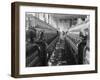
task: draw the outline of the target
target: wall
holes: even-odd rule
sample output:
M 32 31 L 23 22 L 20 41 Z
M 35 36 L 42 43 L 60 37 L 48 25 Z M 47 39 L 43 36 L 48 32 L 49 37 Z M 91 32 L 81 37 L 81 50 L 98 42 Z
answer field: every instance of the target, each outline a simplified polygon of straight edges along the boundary
M 61 20 L 61 22 L 59 19 L 58 24 L 58 28 L 60 28 L 60 31 L 67 31 L 67 30 L 70 26 L 70 20 L 66 20 L 65 22 L 65 20 Z
M 0 5 L 0 65 L 1 63 L 0 68 L 0 80 L 100 80 L 100 54 L 98 54 L 98 68 L 99 66 L 98 73 L 96 74 L 88 74 L 72 75 L 56 76 L 51 77 L 47 77 L 31 78 L 27 78 L 17 79 L 10 77 L 11 60 L 10 61 L 11 57 L 11 2 L 16 1 L 14 0 L 1 0 Z M 94 6 L 92 5 L 97 6 L 98 6 L 100 10 L 100 0 L 15 0 L 18 1 L 25 1 L 34 2 L 49 3 L 64 4 L 85 5 Z M 98 25 L 98 34 L 100 34 L 100 23 Z M 100 20 L 100 11 L 98 12 L 99 16 L 98 14 L 99 22 Z M 100 44 L 100 37 L 98 37 L 98 44 Z M 100 49 L 99 52 L 97 53 L 100 53 Z M 100 45 L 97 46 L 100 47 Z

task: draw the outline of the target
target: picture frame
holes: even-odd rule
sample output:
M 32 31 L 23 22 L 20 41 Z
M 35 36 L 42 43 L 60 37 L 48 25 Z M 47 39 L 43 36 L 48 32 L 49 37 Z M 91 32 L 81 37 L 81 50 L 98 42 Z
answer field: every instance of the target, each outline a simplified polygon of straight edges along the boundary
M 93 73 L 97 73 L 97 57 L 98 59 L 97 51 L 98 47 L 97 46 L 97 29 L 98 31 L 97 24 L 97 7 L 95 6 L 88 6 L 74 5 L 54 4 L 39 3 L 23 2 L 13 2 L 11 5 L 11 76 L 17 78 L 33 77 L 52 76 L 66 75 L 79 74 Z M 83 28 L 87 30 L 87 31 L 82 33 L 83 34 L 85 33 L 89 35 L 90 33 L 90 37 L 86 45 L 90 45 L 88 47 L 86 46 L 85 45 L 86 49 L 82 52 L 82 48 L 79 48 L 79 44 L 77 43 L 78 45 L 74 51 L 76 50 L 75 55 L 76 56 L 75 60 L 78 60 L 77 63 L 74 64 L 74 58 L 73 61 L 70 61 L 68 63 L 68 58 L 67 61 L 59 61 L 59 63 L 57 63 L 56 59 L 53 57 L 49 57 L 53 55 L 53 53 L 49 55 L 49 51 L 51 48 L 46 49 L 47 50 L 46 54 L 46 58 L 50 59 L 47 61 L 46 59 L 47 64 L 44 67 L 45 63 L 41 63 L 40 59 L 39 63 L 40 61 L 39 65 L 37 61 L 36 64 L 33 60 L 37 57 L 35 56 L 33 59 L 32 54 L 33 53 L 34 54 L 35 49 L 32 47 L 32 51 L 34 52 L 30 53 L 30 52 L 27 52 L 27 40 L 30 41 L 30 39 L 28 39 L 29 35 L 30 32 L 27 30 L 31 29 L 31 31 L 34 25 L 36 30 L 36 35 L 32 34 L 30 34 L 36 36 L 40 37 L 40 40 L 44 37 L 38 36 L 39 31 L 43 30 L 41 34 L 41 35 L 45 33 L 46 33 L 47 35 L 46 39 L 50 42 L 51 39 L 48 39 L 52 37 L 50 37 L 51 36 L 54 36 L 54 34 L 58 34 L 60 38 L 61 33 L 68 35 L 71 35 L 71 33 L 76 32 L 78 32 L 78 35 L 81 35 L 81 31 L 79 28 L 77 30 L 75 26 Z M 83 54 L 83 52 L 87 51 L 88 54 L 89 52 L 89 56 L 86 54 L 85 60 L 87 57 L 87 60 L 83 63 L 78 63 L 81 59 L 79 61 L 77 58 L 79 51 L 77 50 L 80 50 Z M 44 46 L 42 49 L 41 46 L 40 41 L 38 42 L 38 39 L 36 39 L 35 40 L 34 46 L 35 44 L 37 46 L 41 49 L 40 52 L 35 52 L 36 53 L 45 53 Z M 57 41 L 57 40 L 50 45 L 45 40 L 46 44 L 45 43 L 46 47 L 47 48 L 47 46 L 52 47 L 52 50 L 55 51 L 53 50 L 57 47 L 55 46 L 53 47 L 52 45 L 58 44 L 55 42 L 61 42 L 61 40 L 62 39 L 56 38 L 60 40 Z M 70 55 L 73 48 L 70 49 L 68 46 L 67 48 L 71 51 L 67 51 L 66 54 L 69 53 L 68 55 Z M 30 54 L 32 55 L 30 57 L 29 61 L 27 56 Z M 58 27 L 51 28 L 52 26 L 53 25 L 59 26 Z M 74 56 L 72 54 L 69 58 L 69 60 Z M 64 28 L 64 24 L 65 25 L 70 26 L 66 28 L 66 26 Z M 42 61 L 44 58 L 42 54 L 40 57 L 42 56 Z M 71 42 L 68 39 L 69 43 L 65 44 L 67 45 Z M 33 43 L 29 44 L 31 45 L 29 46 L 33 46 Z M 33 62 L 30 62 L 30 59 L 32 60 Z M 55 19 L 55 21 L 53 21 L 51 20 Z M 65 65 L 60 65 L 64 63 Z M 37 64 L 38 66 L 33 66 Z M 63 25 L 61 28 L 61 24 Z M 36 28 L 38 28 L 38 32 L 37 30 Z M 47 31 L 48 33 L 48 35 L 46 32 Z M 49 35 L 49 34 L 50 33 L 52 35 Z M 38 19 L 42 18 L 41 19 L 41 20 Z M 49 21 L 50 18 L 51 21 Z M 85 25 L 86 28 L 84 28 Z M 80 57 L 83 58 L 83 57 L 84 56 Z M 55 61 L 55 63 L 52 62 Z M 32 17 L 35 16 L 34 18 Z M 73 46 L 75 49 L 74 45 Z M 65 53 L 63 56 L 64 57 Z M 47 14 L 47 18 L 46 16 Z M 81 17 L 81 21 L 80 19 Z M 33 23 L 32 21 L 33 19 Z M 56 25 L 55 23 L 56 21 Z M 78 23 L 79 21 L 79 25 Z M 42 26 L 42 30 L 41 28 Z M 65 33 L 64 31 L 65 29 Z M 28 38 L 27 36 L 28 34 Z M 51 59 L 51 63 L 50 61 Z

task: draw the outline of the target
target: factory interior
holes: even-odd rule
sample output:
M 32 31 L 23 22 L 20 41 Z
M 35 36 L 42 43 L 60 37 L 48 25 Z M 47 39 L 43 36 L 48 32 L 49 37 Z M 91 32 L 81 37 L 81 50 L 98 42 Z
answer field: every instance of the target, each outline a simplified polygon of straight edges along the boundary
M 55 66 L 72 65 L 85 65 L 90 63 L 89 57 L 90 55 L 89 50 L 90 52 L 90 17 L 89 15 L 73 14 L 66 14 L 54 13 L 50 13 L 26 12 L 25 15 L 25 30 L 26 36 L 25 34 L 26 40 L 25 42 L 26 46 L 26 67 L 31 67 L 48 66 Z

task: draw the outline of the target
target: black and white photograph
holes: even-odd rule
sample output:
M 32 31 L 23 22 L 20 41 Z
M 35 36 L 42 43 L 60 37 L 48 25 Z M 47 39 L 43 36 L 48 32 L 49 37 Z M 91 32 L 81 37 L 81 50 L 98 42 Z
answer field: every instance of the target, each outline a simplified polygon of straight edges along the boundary
M 68 5 L 46 4 L 38 3 L 32 3 L 16 2 L 12 4 L 12 54 L 12 76 L 17 77 L 31 77 L 48 76 L 63 75 L 78 74 L 93 73 L 97 73 L 97 23 L 97 7 L 92 6 L 88 6 Z
M 52 13 L 34 12 L 26 12 L 25 15 L 25 36 L 26 54 L 26 67 L 32 67 L 49 66 L 55 66 L 80 65 L 89 65 L 90 63 L 90 15 L 76 14 L 68 14 Z

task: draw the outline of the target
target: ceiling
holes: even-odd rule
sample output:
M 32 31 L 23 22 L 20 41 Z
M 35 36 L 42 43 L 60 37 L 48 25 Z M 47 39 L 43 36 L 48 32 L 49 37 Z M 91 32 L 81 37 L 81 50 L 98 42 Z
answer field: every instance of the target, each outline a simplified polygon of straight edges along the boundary
M 70 14 L 51 14 L 51 16 L 52 16 L 56 19 L 69 19 L 82 18 L 86 18 L 88 16 L 86 15 L 82 15 Z

